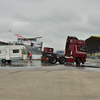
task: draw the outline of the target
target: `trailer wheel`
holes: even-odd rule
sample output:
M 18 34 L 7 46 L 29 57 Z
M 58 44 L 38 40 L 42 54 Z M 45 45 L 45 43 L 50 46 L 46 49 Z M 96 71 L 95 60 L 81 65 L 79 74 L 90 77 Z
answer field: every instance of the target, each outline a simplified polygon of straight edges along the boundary
M 76 58 L 76 64 L 79 65 L 80 65 L 81 61 L 81 58 Z
M 64 64 L 66 60 L 65 57 L 60 57 L 59 59 L 59 63 L 62 64 Z
M 2 63 L 6 63 L 6 60 L 4 59 L 2 59 Z
M 51 57 L 50 59 L 50 63 L 53 64 L 55 64 L 57 62 L 57 58 L 55 57 Z
M 11 60 L 7 60 L 8 63 L 11 63 Z

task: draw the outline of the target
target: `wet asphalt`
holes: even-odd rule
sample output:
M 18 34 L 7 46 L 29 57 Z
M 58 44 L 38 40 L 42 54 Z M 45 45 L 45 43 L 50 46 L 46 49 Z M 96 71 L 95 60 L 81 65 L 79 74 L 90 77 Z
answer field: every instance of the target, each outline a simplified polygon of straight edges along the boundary
M 87 62 L 83 65 L 77 66 L 74 64 L 58 64 L 60 63 L 54 64 L 42 64 L 40 60 L 36 60 L 26 61 L 28 62 L 21 60 L 17 61 L 12 61 L 12 63 L 11 64 L 5 63 L 7 64 L 2 64 L 0 61 L 0 100 L 100 100 L 100 67 L 100 63 L 88 62 Z
M 58 71 L 62 70 L 60 71 L 67 70 L 76 70 L 85 71 L 100 72 L 100 63 L 87 62 L 84 64 L 77 65 L 74 63 L 75 64 L 68 63 L 70 64 L 58 64 L 60 63 L 55 64 L 41 63 L 41 61 L 39 60 L 24 60 L 26 61 L 22 60 L 14 60 L 16 61 L 12 61 L 9 65 L 8 63 L 2 64 L 4 63 L 0 62 L 0 71 Z

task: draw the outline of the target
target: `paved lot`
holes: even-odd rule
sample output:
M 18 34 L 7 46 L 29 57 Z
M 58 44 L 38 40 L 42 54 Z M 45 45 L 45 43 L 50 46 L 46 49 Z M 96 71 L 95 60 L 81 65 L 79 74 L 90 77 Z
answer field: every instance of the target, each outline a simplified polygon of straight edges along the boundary
M 41 64 L 41 62 L 40 61 L 36 61 L 32 60 L 34 61 L 28 61 L 28 63 L 23 63 L 23 61 L 19 61 L 17 62 L 15 61 L 10 64 L 4 64 L 0 63 L 0 100 L 100 100 L 100 63 L 89 63 L 89 62 L 84 65 L 78 66 L 73 65 L 73 64 L 66 65 L 62 65 L 56 64 L 58 65 Z
M 62 71 L 62 70 L 60 71 L 0 71 L 0 100 L 100 100 L 100 72 L 93 72 L 74 70 L 66 70 Z

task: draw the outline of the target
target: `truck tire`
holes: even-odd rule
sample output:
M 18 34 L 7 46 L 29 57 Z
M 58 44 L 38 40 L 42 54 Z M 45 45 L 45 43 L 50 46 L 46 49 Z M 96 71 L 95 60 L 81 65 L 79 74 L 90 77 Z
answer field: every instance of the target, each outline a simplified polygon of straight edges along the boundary
M 81 58 L 76 58 L 75 62 L 76 60 L 76 65 L 80 65 L 81 62 Z
M 60 57 L 59 59 L 59 63 L 62 64 L 64 64 L 66 60 L 65 57 Z
M 4 59 L 0 60 L 3 62 L 1 63 L 6 63 L 6 60 Z
M 84 64 L 84 62 L 81 63 Z
M 55 64 L 57 62 L 57 58 L 55 57 L 50 57 L 50 62 L 51 64 Z
M 8 63 L 11 63 L 11 60 L 7 60 Z

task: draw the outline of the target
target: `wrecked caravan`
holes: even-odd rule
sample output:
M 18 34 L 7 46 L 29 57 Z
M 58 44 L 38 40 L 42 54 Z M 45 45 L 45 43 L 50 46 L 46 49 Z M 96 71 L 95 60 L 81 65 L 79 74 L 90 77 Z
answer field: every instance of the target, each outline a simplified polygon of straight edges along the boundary
M 2 63 L 6 63 L 6 62 L 10 63 L 12 59 L 13 60 L 18 60 L 22 58 L 22 51 L 26 52 L 25 46 L 19 45 L 3 45 L 5 46 L 0 46 L 0 61 L 1 59 Z

